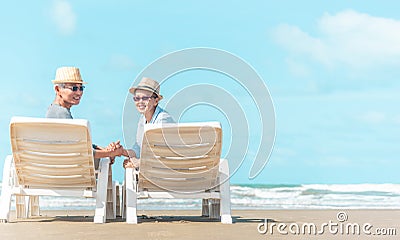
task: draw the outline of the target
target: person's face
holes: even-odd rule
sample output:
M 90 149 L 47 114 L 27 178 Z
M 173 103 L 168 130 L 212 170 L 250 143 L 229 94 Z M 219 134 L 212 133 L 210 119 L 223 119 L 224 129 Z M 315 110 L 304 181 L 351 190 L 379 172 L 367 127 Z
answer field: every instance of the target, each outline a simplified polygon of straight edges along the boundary
M 65 105 L 69 105 L 70 106 L 79 104 L 82 96 L 83 94 L 83 90 L 84 86 L 81 85 L 83 84 L 76 84 L 66 83 L 65 82 L 64 87 L 56 86 L 56 91 L 58 95 L 62 100 Z
M 153 97 L 153 93 L 150 91 L 140 89 L 136 89 L 134 97 L 135 105 L 138 111 L 142 114 L 148 113 L 149 112 L 153 112 L 157 105 L 159 100 L 158 97 Z

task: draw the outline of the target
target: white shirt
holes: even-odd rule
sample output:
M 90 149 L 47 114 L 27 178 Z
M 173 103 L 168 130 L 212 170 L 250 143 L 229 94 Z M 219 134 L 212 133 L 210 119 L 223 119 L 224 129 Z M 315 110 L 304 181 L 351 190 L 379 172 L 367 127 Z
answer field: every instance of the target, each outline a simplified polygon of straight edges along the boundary
M 138 124 L 136 137 L 136 141 L 134 144 L 133 148 L 132 148 L 135 153 L 137 158 L 140 158 L 140 154 L 144 133 L 144 127 L 146 123 L 147 125 L 145 117 L 143 114 L 140 117 Z M 152 118 L 149 123 L 153 124 L 166 123 L 173 123 L 175 122 L 171 116 L 170 117 L 169 113 L 162 109 L 161 107 L 157 106 L 153 115 Z

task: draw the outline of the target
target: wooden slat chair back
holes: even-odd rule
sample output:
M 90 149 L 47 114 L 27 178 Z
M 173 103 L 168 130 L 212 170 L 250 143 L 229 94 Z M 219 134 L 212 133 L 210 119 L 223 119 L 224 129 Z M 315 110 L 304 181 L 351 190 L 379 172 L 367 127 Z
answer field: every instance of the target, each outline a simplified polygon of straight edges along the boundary
M 94 162 L 88 124 L 87 120 L 74 120 L 74 125 L 69 121 L 62 121 L 22 122 L 16 121 L 11 123 L 10 129 L 11 143 L 15 168 L 17 173 L 18 184 L 27 188 L 64 188 L 68 189 L 77 187 L 82 188 L 95 189 L 96 185 L 96 181 L 94 167 Z
M 145 190 L 148 191 L 167 190 L 171 192 L 186 193 L 195 192 L 208 190 L 218 185 L 217 177 L 221 151 L 221 143 L 222 133 L 221 128 L 218 123 L 209 124 L 203 126 L 199 125 L 195 126 L 181 124 L 178 128 L 176 125 L 164 124 L 162 128 L 158 128 L 155 126 L 149 126 L 146 131 L 143 140 L 141 155 L 141 163 L 139 175 L 139 191 Z
M 59 119 L 12 117 L 10 124 L 10 135 L 12 151 L 12 155 L 7 156 L 4 164 L 0 212 L 0 221 L 9 221 L 9 214 L 11 206 L 11 196 L 14 195 L 19 199 L 24 196 L 36 197 L 41 196 L 68 196 L 96 198 L 96 207 L 94 219 L 94 223 L 104 223 L 106 218 L 106 204 L 109 167 L 110 159 L 100 159 L 97 180 L 94 162 L 89 122 L 82 119 Z

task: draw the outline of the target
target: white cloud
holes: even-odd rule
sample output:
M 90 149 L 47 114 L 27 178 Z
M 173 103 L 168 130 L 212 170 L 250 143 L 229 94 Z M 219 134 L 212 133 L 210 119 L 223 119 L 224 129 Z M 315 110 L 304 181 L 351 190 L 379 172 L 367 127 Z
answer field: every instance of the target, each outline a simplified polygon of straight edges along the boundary
M 324 43 L 320 39 L 314 38 L 304 32 L 298 27 L 285 24 L 281 24 L 281 25 L 277 27 L 274 34 L 277 41 L 286 48 L 286 49 L 295 54 L 305 54 L 309 55 L 314 58 L 318 59 L 324 62 L 324 60 L 326 57 L 326 47 Z
M 361 68 L 367 68 L 373 66 L 389 65 L 390 66 L 400 64 L 400 21 L 392 19 L 377 17 L 351 10 L 346 10 L 333 15 L 326 13 L 317 21 L 318 36 L 314 37 L 310 34 L 300 29 L 299 27 L 286 24 L 282 24 L 277 27 L 274 32 L 275 39 L 294 56 L 307 56 L 322 63 L 327 66 L 334 66 L 338 64 L 344 64 L 352 67 Z
M 51 9 L 51 12 L 52 18 L 60 32 L 65 35 L 69 35 L 73 33 L 76 27 L 76 15 L 73 10 L 71 5 L 68 1 L 64 0 L 55 0 Z

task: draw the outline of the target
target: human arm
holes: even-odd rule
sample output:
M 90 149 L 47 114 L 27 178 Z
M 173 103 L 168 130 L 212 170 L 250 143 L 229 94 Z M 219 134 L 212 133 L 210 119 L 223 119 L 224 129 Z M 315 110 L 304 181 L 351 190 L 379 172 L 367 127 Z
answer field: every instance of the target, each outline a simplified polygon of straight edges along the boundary
M 127 150 L 123 148 L 120 144 L 120 142 L 119 140 L 115 142 L 111 142 L 106 148 L 102 147 L 96 145 L 93 151 L 94 151 L 94 158 L 99 158 L 110 157 L 113 163 L 115 157 L 123 155 L 124 156 L 128 156 Z

